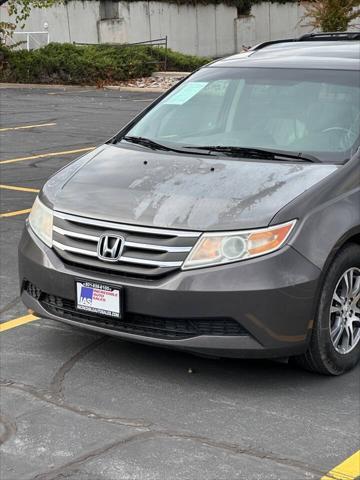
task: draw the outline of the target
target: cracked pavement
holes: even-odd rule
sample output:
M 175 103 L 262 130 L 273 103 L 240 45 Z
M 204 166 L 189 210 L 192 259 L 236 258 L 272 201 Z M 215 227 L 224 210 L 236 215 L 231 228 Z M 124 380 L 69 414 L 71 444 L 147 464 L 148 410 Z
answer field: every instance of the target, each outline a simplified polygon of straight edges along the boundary
M 118 480 L 127 479 L 150 480 L 213 480 L 292 480 L 317 479 L 354 452 L 359 444 L 360 420 L 360 367 L 340 378 L 320 377 L 294 368 L 282 362 L 209 359 L 128 342 L 99 335 L 48 320 L 39 320 L 1 333 L 0 369 L 1 403 L 0 432 L 1 451 L 0 480 Z M 0 88 L 2 127 L 55 122 L 57 126 L 0 133 L 1 160 L 83 147 L 102 143 L 146 105 L 155 94 L 58 87 L 25 89 Z M 1 280 L 0 313 L 2 322 L 26 315 L 26 310 L 19 300 L 17 280 L 17 247 L 25 216 L 0 219 L 0 267 Z M 75 156 L 60 156 L 1 165 L 1 184 L 40 188 L 49 176 Z M 31 208 L 35 193 L 0 190 L 2 212 Z

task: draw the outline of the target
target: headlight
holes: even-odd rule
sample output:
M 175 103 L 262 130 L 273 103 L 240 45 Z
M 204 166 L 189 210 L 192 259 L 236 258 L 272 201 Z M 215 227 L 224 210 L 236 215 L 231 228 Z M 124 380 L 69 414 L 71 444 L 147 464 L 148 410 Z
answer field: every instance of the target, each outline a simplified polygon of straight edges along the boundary
M 34 232 L 47 246 L 52 247 L 52 239 L 53 219 L 53 215 L 52 211 L 43 204 L 37 196 L 34 203 L 29 216 L 29 223 L 31 227 Z
M 287 223 L 271 227 L 246 231 L 230 232 L 221 233 L 217 232 L 203 234 L 185 261 L 182 269 L 188 269 L 223 264 L 248 259 L 269 253 L 279 249 L 283 246 L 291 232 L 297 220 L 294 220 Z

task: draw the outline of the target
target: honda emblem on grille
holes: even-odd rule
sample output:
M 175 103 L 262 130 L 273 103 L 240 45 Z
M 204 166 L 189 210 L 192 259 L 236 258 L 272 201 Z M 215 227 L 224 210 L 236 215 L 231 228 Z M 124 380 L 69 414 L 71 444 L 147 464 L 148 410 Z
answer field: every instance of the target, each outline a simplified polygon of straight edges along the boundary
M 117 262 L 121 256 L 125 245 L 125 240 L 123 236 L 115 234 L 103 234 L 99 239 L 97 249 L 97 254 L 99 259 L 104 261 L 111 262 Z

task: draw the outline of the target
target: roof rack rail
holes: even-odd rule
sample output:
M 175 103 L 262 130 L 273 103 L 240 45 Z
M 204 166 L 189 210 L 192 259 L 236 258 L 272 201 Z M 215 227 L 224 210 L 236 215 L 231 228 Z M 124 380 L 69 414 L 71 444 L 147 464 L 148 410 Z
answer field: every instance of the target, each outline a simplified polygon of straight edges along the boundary
M 251 50 L 259 50 L 272 45 L 284 43 L 298 42 L 311 41 L 330 41 L 353 40 L 360 40 L 360 32 L 332 32 L 308 33 L 301 36 L 297 38 L 292 38 L 277 40 L 273 40 L 264 42 L 257 45 L 251 48 Z
M 264 42 L 254 46 L 249 50 L 259 50 L 271 45 L 283 43 L 293 42 L 297 40 L 293 38 L 288 38 L 290 39 L 273 40 Z
M 317 33 L 313 32 L 311 33 L 307 33 L 299 37 L 298 41 L 315 40 L 360 40 L 360 32 L 353 32 L 346 31 L 342 32 L 323 32 Z

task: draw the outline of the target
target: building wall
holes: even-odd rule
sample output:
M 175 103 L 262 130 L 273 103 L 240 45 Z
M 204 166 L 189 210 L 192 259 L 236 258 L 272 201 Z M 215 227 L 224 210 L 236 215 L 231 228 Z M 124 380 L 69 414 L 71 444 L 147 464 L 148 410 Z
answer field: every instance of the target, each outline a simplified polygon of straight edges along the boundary
M 34 9 L 23 31 L 43 31 L 46 23 L 51 42 L 112 43 L 136 42 L 168 36 L 169 47 L 180 52 L 216 57 L 237 52 L 243 47 L 272 39 L 298 36 L 310 30 L 310 28 L 301 26 L 304 8 L 301 4 L 295 3 L 281 4 L 266 2 L 253 6 L 250 16 L 237 16 L 237 8 L 224 5 L 199 5 L 195 6 L 171 4 L 153 1 L 123 2 L 114 3 L 110 0 L 92 1 L 73 0 L 47 9 Z M 36 45 L 36 41 L 42 42 L 46 38 L 39 35 L 33 35 L 32 47 Z M 6 5 L 1 7 L 1 17 L 3 21 L 8 20 Z M 16 41 L 24 37 L 15 34 Z

